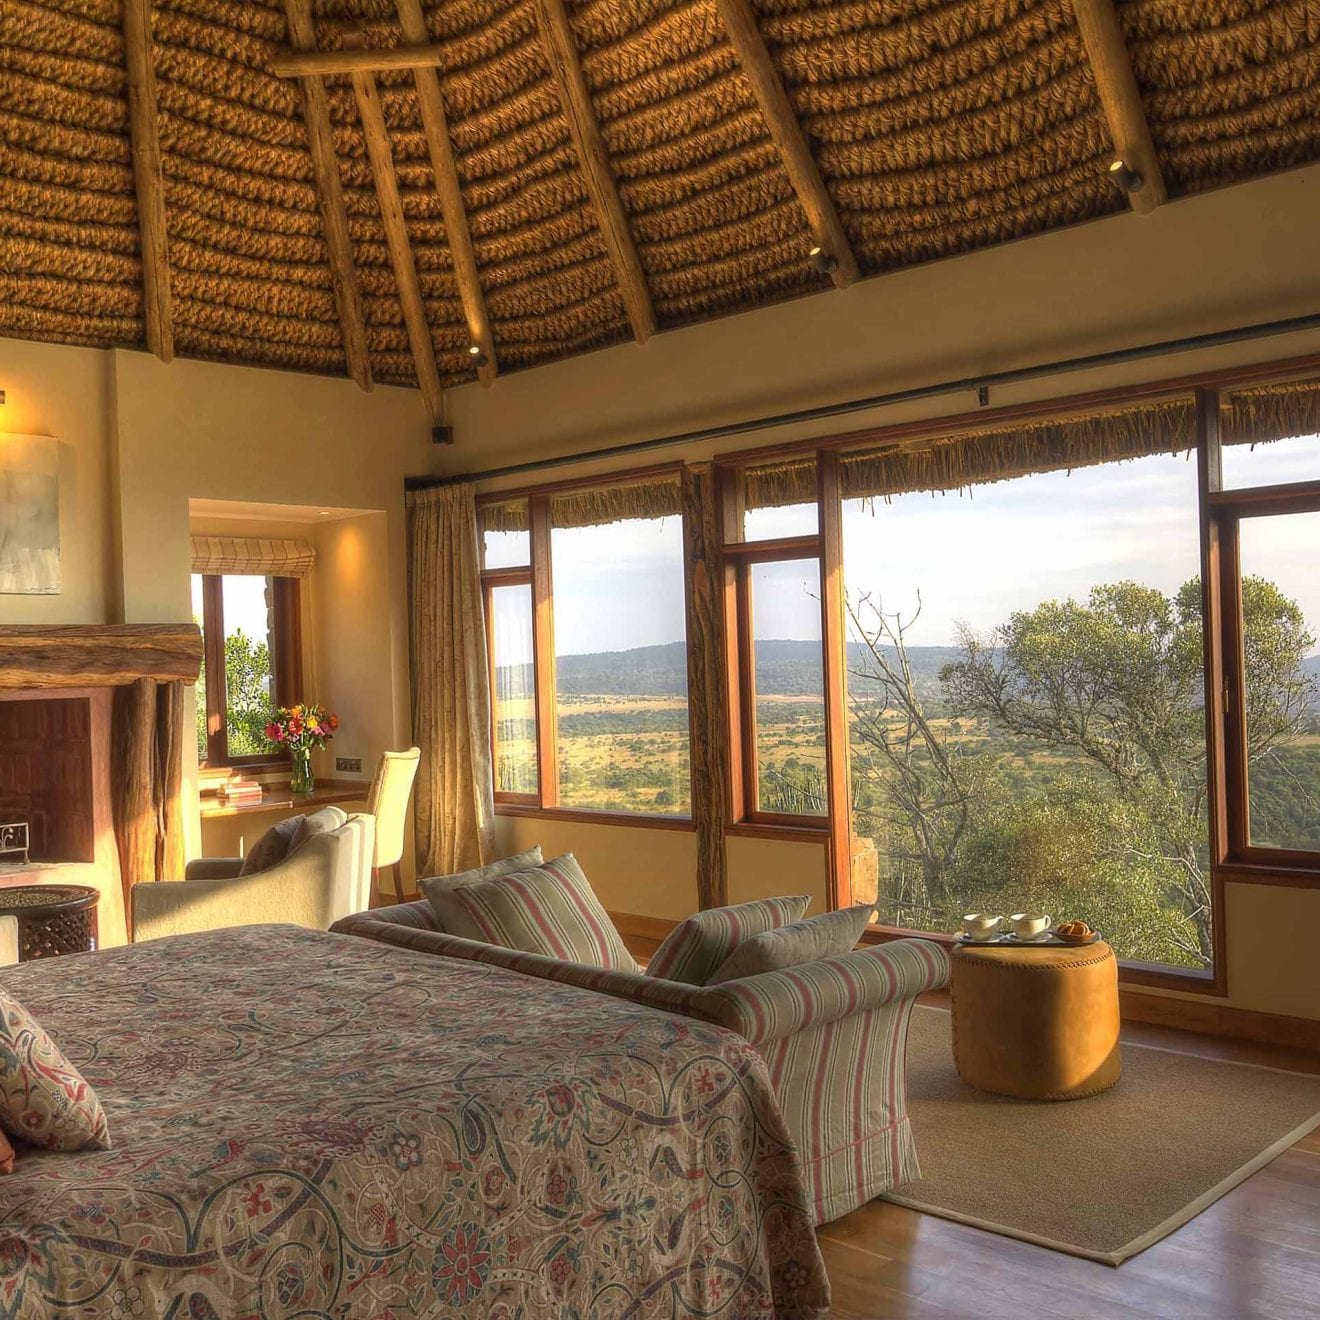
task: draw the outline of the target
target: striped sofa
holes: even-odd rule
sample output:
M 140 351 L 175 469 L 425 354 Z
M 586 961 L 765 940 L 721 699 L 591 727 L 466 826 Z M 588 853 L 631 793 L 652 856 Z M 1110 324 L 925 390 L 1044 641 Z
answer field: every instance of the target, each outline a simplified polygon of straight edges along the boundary
M 629 972 L 601 969 L 481 943 L 440 932 L 430 905 L 424 900 L 352 915 L 335 923 L 333 930 L 441 956 L 484 962 L 545 979 L 574 984 L 671 1013 L 712 1022 L 737 1032 L 760 1049 L 786 1121 L 797 1141 L 816 1224 L 830 1222 L 885 1191 L 921 1176 L 906 1107 L 905 1058 L 909 1015 L 918 994 L 944 986 L 950 966 L 945 951 L 931 942 L 911 938 L 862 948 L 843 955 L 702 988 Z

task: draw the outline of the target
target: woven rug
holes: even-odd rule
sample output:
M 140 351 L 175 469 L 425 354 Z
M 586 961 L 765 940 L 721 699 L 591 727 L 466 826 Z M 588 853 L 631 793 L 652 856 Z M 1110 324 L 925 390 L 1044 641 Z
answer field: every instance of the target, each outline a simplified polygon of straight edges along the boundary
M 895 1203 L 1115 1266 L 1174 1231 L 1320 1124 L 1320 1077 L 1197 1057 L 1149 1046 L 1124 1045 L 1122 1080 L 1109 1092 L 1079 1101 L 1056 1103 L 1013 1100 L 976 1091 L 960 1082 L 952 1060 L 948 1011 L 921 1006 L 914 1011 L 908 1054 L 909 1102 L 923 1178 L 886 1197 Z

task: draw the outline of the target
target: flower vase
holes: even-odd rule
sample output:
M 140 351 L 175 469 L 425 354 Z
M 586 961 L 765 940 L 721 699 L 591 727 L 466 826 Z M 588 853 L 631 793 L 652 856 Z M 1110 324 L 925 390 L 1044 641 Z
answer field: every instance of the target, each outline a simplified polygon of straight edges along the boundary
M 296 748 L 291 750 L 292 763 L 291 788 L 293 794 L 299 796 L 308 796 L 314 792 L 315 784 L 311 764 L 311 748 Z

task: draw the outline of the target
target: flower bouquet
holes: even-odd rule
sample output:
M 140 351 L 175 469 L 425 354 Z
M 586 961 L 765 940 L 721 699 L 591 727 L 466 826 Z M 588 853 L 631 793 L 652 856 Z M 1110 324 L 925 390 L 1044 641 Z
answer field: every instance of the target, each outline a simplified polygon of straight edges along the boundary
M 323 748 L 333 737 L 339 726 L 339 718 L 315 702 L 286 708 L 279 708 L 265 728 L 265 737 L 275 747 L 289 750 L 292 761 L 291 788 L 295 794 L 308 795 L 313 792 L 315 786 L 311 768 L 311 753 L 314 748 Z

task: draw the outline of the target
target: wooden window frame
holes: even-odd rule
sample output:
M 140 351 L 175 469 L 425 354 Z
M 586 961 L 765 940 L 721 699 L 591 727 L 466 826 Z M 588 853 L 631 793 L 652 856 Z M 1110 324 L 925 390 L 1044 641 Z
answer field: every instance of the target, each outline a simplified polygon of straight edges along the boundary
M 1215 707 L 1211 737 L 1217 749 L 1222 789 L 1213 851 L 1219 873 L 1234 882 L 1265 883 L 1294 888 L 1320 888 L 1320 850 L 1294 849 L 1256 845 L 1250 842 L 1250 795 L 1242 591 L 1239 532 L 1243 519 L 1320 513 L 1320 480 L 1224 490 L 1222 482 L 1222 440 L 1218 426 L 1218 394 L 1206 389 L 1205 411 L 1214 421 L 1203 429 L 1206 458 L 1205 528 L 1218 550 L 1210 572 L 1222 654 L 1218 661 Z
M 227 687 L 225 682 L 223 578 L 240 574 L 199 574 L 202 580 L 203 623 L 202 627 L 206 687 L 201 695 L 205 704 L 207 731 L 207 753 L 198 768 L 204 770 L 283 768 L 289 766 L 289 752 L 281 750 L 242 756 L 229 756 L 227 729 Z M 295 706 L 303 697 L 303 657 L 300 578 L 263 574 L 271 583 L 273 697 L 277 706 Z
M 691 812 L 681 815 L 563 806 L 559 800 L 557 690 L 554 633 L 554 601 L 550 506 L 552 494 L 679 474 L 682 465 L 667 464 L 612 474 L 608 480 L 588 479 L 555 482 L 534 488 L 494 493 L 477 499 L 478 507 L 525 499 L 528 507 L 529 561 L 525 566 L 480 570 L 491 695 L 491 744 L 493 773 L 498 767 L 493 614 L 490 593 L 497 586 L 526 585 L 532 588 L 534 718 L 536 734 L 538 791 L 533 795 L 494 791 L 494 802 L 498 814 L 608 825 L 694 832 L 695 825 Z

